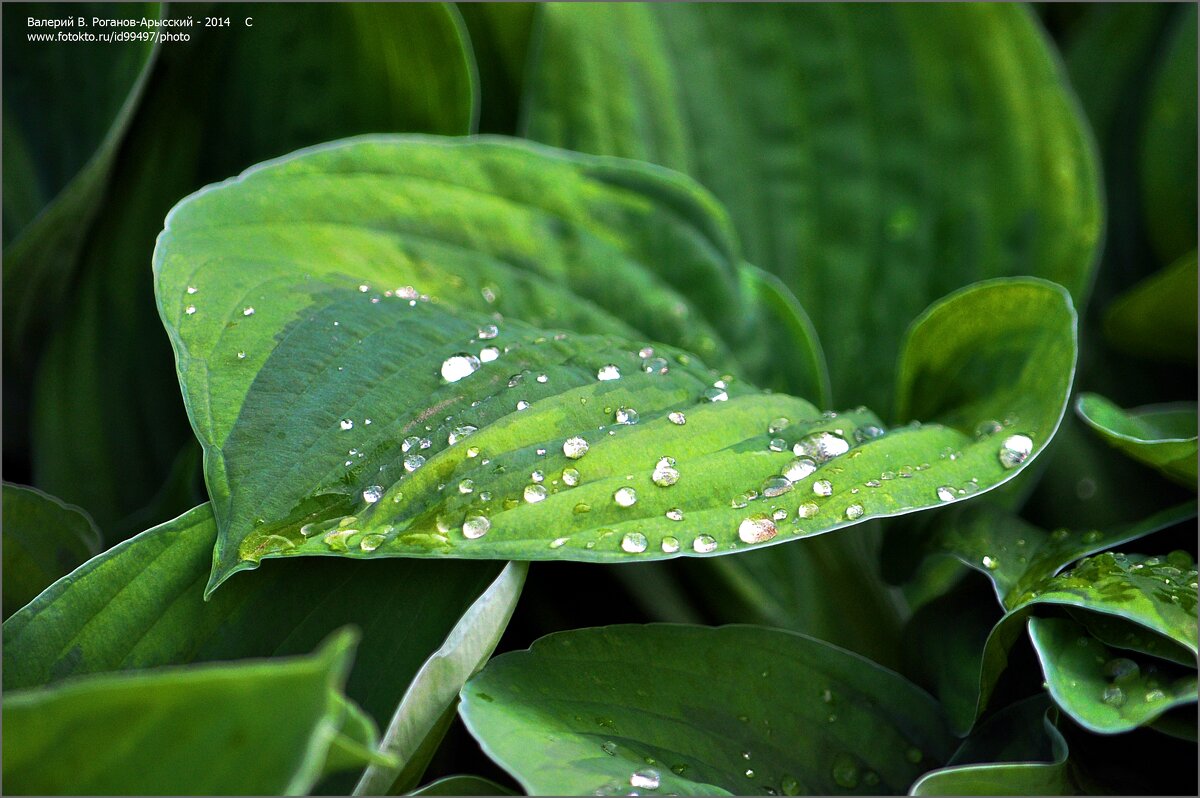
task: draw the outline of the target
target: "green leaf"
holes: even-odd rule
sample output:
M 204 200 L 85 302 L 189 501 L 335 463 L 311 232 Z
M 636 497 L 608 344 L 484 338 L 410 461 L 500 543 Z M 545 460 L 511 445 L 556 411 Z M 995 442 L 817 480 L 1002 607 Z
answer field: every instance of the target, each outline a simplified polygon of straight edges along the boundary
M 1051 720 L 1045 697 L 1036 696 L 1005 708 L 987 720 L 966 740 L 944 768 L 926 773 L 911 787 L 910 795 L 1073 795 L 1081 792 L 1074 781 L 1067 761 L 1068 749 L 1066 741 Z
M 421 131 L 453 135 L 468 134 L 475 111 L 475 84 L 461 20 L 453 8 L 433 3 L 404 4 L 314 4 L 289 8 L 273 4 L 252 4 L 238 11 L 254 18 L 258 36 L 239 24 L 229 28 L 194 28 L 187 46 L 165 48 L 130 130 L 113 178 L 112 195 L 122 200 L 108 205 L 96 219 L 86 246 L 69 313 L 47 314 L 58 320 L 34 384 L 32 453 L 35 484 L 89 510 L 108 535 L 129 515 L 147 504 L 190 432 L 178 398 L 171 353 L 158 322 L 147 268 L 165 215 L 180 197 L 266 158 L 340 136 L 391 130 Z M 175 514 L 191 505 L 172 507 Z
M 480 132 L 512 135 L 517 132 L 517 118 L 534 15 L 535 4 L 520 2 L 461 2 L 456 5 L 466 24 L 479 74 L 480 94 L 480 115 L 478 128 Z
M 383 740 L 382 749 L 394 756 L 400 765 L 370 765 L 353 791 L 357 795 L 400 794 L 416 785 L 443 734 L 435 732 L 448 710 L 452 711 L 463 684 L 484 665 L 495 649 L 514 611 L 529 567 L 526 563 L 513 562 L 508 564 L 496 579 L 476 600 L 450 632 L 441 648 L 432 654 L 414 677 L 393 716 Z
M 159 48 L 153 41 L 48 43 L 29 40 L 31 34 L 57 33 L 57 29 L 26 26 L 30 8 L 13 7 L 4 10 L 4 128 L 3 169 L 7 176 L 4 203 L 4 331 L 9 357 L 25 360 L 31 353 L 27 344 L 45 323 L 47 306 L 55 307 L 70 284 L 88 226 L 101 206 L 121 142 L 139 102 Z M 156 3 L 112 3 L 103 13 L 106 18 L 121 20 L 159 19 L 162 7 Z M 93 17 L 98 8 L 90 4 L 72 3 L 55 7 L 53 19 Z
M 1196 668 L 1185 669 L 1159 661 L 1148 665 L 1117 653 L 1086 633 L 1080 625 L 1066 618 L 1029 618 L 1029 631 L 1042 666 L 1050 692 L 1056 702 L 1079 723 L 1090 731 L 1101 733 L 1120 733 L 1151 722 L 1170 708 L 1198 701 Z M 1193 632 L 1195 606 L 1193 597 Z
M 1142 192 L 1146 226 L 1161 260 L 1168 263 L 1195 247 L 1197 238 L 1197 197 L 1195 176 L 1197 168 L 1197 10 L 1187 6 L 1179 16 L 1164 46 L 1159 70 L 1155 76 L 1143 132 L 1140 160 L 1142 175 Z
M 724 340 L 691 307 L 706 308 L 736 341 L 741 301 L 720 215 L 691 183 L 658 169 L 607 159 L 577 158 L 511 142 L 383 138 L 334 144 L 271 164 L 182 202 L 171 214 L 155 258 L 160 311 L 172 339 L 191 419 L 207 452 L 207 480 L 221 532 L 212 585 L 268 556 L 315 554 L 620 561 L 727 552 L 943 503 L 937 488 L 951 484 L 964 496 L 1008 481 L 1049 439 L 1065 404 L 1074 358 L 1074 313 L 1064 290 L 1036 280 L 999 281 L 965 291 L 931 309 L 914 334 L 965 313 L 994 311 L 1031 358 L 979 354 L 986 342 L 964 335 L 960 357 L 989 371 L 972 403 L 884 435 L 878 418 L 864 409 L 826 417 L 802 399 L 757 392 L 672 347 L 681 343 L 726 363 Z M 852 443 L 862 445 L 830 468 L 766 489 L 804 451 L 823 461 Z M 747 510 L 740 494 L 794 488 L 794 496 Z M 590 446 L 584 460 L 568 458 L 563 445 L 579 436 Z M 1020 427 L 1007 432 L 999 421 L 976 438 L 980 421 L 1016 417 Z M 931 376 L 919 352 L 908 356 L 915 381 Z M 963 375 L 937 361 L 939 388 Z M 791 522 L 780 530 L 767 514 L 786 509 Z M 805 495 L 804 517 L 786 507 Z M 600 332 L 607 335 L 558 334 L 553 328 Z M 636 332 L 614 313 L 640 321 Z M 1036 315 L 1039 333 L 1022 326 Z M 610 364 L 623 376 L 608 381 Z
M 1170 266 L 1152 275 L 1118 298 L 1109 306 L 1105 320 L 1105 331 L 1108 339 L 1115 346 L 1139 356 L 1194 363 L 1197 355 L 1194 344 L 1197 338 L 1197 255 L 1195 250 Z
M 356 663 L 347 683 L 347 694 L 381 724 L 388 720 L 426 658 L 440 647 L 471 605 L 501 571 L 500 564 L 401 560 L 369 564 L 322 559 L 275 563 L 249 578 L 235 580 L 206 602 L 202 598 L 217 530 L 208 504 L 106 551 L 52 586 L 3 624 L 3 682 L 5 691 L 41 685 L 68 677 L 177 664 L 295 654 L 310 650 L 335 629 L 351 623 L 363 632 Z M 384 609 L 419 607 L 420 612 L 395 614 Z
M 414 795 L 480 796 L 515 795 L 512 791 L 490 780 L 481 777 L 464 775 L 444 777 L 424 786 L 409 794 Z
M 903 792 L 918 774 L 947 759 L 952 745 L 937 705 L 922 691 L 869 661 L 813 639 L 783 631 L 744 626 L 709 627 L 650 625 L 575 630 L 541 638 L 531 649 L 498 656 L 464 688 L 461 716 L 486 753 L 515 777 L 530 795 L 619 794 L 642 788 L 687 795 Z
M 354 635 L 341 632 L 312 655 L 286 660 L 157 669 L 139 673 L 98 675 L 53 686 L 4 692 L 3 775 L 7 791 L 18 794 L 304 794 L 317 781 L 346 715 L 347 703 L 339 693 L 352 662 Z
M 1076 410 L 1080 417 L 1110 445 L 1132 458 L 1159 470 L 1178 483 L 1195 487 L 1197 480 L 1197 408 L 1196 403 L 1152 406 L 1125 411 L 1103 397 L 1095 394 L 1084 393 L 1077 399 Z
M 1027 7 L 1005 4 L 903 5 L 765 4 L 748 9 L 722 4 L 561 4 L 541 6 L 523 111 L 528 136 L 546 143 L 591 153 L 639 158 L 689 173 L 727 205 L 752 262 L 780 276 L 803 304 L 826 346 L 836 402 L 888 406 L 889 387 L 877 377 L 892 365 L 904 324 L 932 300 L 976 279 L 1029 273 L 1062 283 L 1079 300 L 1089 283 L 1102 217 L 1096 161 L 1088 134 L 1052 50 Z
M 5 482 L 3 487 L 3 605 L 5 617 L 23 607 L 47 586 L 98 552 L 101 544 L 99 532 L 88 515 L 79 508 L 67 504 L 39 490 Z

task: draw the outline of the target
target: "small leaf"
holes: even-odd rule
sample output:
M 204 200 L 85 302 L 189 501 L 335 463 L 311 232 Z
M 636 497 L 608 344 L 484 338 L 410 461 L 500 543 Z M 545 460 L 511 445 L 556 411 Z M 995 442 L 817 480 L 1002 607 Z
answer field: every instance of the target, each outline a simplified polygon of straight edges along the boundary
M 147 670 L 139 673 L 95 675 L 54 686 L 4 692 L 3 774 L 6 791 L 15 794 L 305 794 L 321 774 L 329 749 L 346 717 L 347 705 L 340 692 L 353 658 L 353 634 L 338 633 L 311 656 L 282 660 Z M 344 757 L 334 764 L 350 764 Z
M 925 774 L 911 788 L 909 795 L 958 795 L 971 796 L 994 795 L 1074 795 L 1080 792 L 1067 763 L 1068 749 L 1066 741 L 1051 720 L 1045 696 L 1036 696 L 1005 708 L 984 722 L 962 745 L 945 767 Z
M 414 791 L 410 795 L 482 796 L 494 796 L 515 795 L 511 790 L 492 781 L 481 777 L 464 775 L 443 777 Z
M 443 734 L 435 733 L 441 720 L 456 703 L 458 694 L 466 680 L 481 668 L 491 655 L 508 624 L 522 590 L 528 568 L 527 563 L 508 563 L 492 584 L 484 590 L 451 631 L 442 647 L 431 655 L 414 677 L 393 716 L 382 743 L 383 750 L 395 757 L 396 763 L 389 765 L 372 764 L 364 773 L 354 791 L 354 795 L 399 794 L 416 785 Z
M 82 510 L 34 488 L 3 482 L 3 605 L 5 618 L 28 603 L 50 584 L 98 552 L 101 545 L 100 535 L 89 516 Z
M 903 792 L 918 774 L 947 759 L 952 745 L 936 703 L 904 679 L 862 658 L 807 637 L 762 627 L 649 625 L 576 630 L 541 638 L 530 650 L 500 655 L 465 686 L 460 714 L 485 751 L 532 795 L 625 794 L 634 789 L 683 794 L 830 794 L 849 790 L 872 794 Z
M 1138 663 L 1125 652 L 1115 652 L 1088 634 L 1080 625 L 1066 618 L 1029 618 L 1029 630 L 1052 696 L 1058 704 L 1086 729 L 1099 733 L 1119 733 L 1149 723 L 1171 708 L 1197 701 L 1197 679 L 1195 667 L 1188 669 L 1159 661 Z
M 1076 410 L 1080 417 L 1108 443 L 1132 458 L 1161 471 L 1176 482 L 1195 487 L 1197 479 L 1197 408 L 1196 403 L 1152 406 L 1125 411 L 1103 397 L 1095 394 L 1085 393 L 1077 399 Z
M 3 684 L 5 692 L 89 674 L 180 664 L 295 654 L 310 650 L 334 630 L 350 623 L 363 631 L 356 662 L 347 682 L 347 693 L 379 723 L 386 723 L 425 659 L 440 647 L 462 616 L 502 569 L 499 563 L 391 561 L 371 564 L 322 559 L 275 563 L 249 579 L 235 580 L 206 603 L 202 597 L 217 532 L 210 508 L 206 504 L 106 551 L 53 585 L 3 624 Z M 420 606 L 420 613 L 403 610 Z M 398 614 L 382 610 L 399 607 Z

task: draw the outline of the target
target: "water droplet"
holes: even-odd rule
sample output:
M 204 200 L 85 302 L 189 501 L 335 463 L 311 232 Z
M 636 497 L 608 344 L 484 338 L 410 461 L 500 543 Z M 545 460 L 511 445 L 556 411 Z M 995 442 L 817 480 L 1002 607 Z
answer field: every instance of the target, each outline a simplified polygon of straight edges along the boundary
M 576 436 L 567 439 L 563 444 L 563 452 L 565 456 L 571 459 L 580 459 L 589 451 L 589 445 L 586 439 Z
M 680 549 L 680 544 L 678 539 L 673 536 L 665 536 L 661 542 L 661 548 L 664 553 L 677 553 Z
M 630 783 L 634 788 L 656 790 L 660 784 L 660 777 L 658 772 L 652 769 L 642 769 L 631 774 L 630 779 Z
M 886 432 L 879 427 L 874 425 L 865 425 L 854 430 L 853 435 L 856 443 L 862 443 L 883 436 Z
M 605 753 L 611 756 L 615 756 L 618 749 L 617 743 L 610 741 L 606 741 L 601 746 L 601 750 Z
M 838 786 L 849 789 L 856 787 L 859 779 L 859 768 L 853 757 L 848 754 L 843 753 L 837 755 L 834 760 L 831 772 L 832 777 Z
M 573 487 L 579 484 L 580 476 L 580 472 L 573 468 L 567 468 L 562 471 L 561 478 L 564 484 L 570 487 Z
M 664 375 L 669 372 L 669 365 L 667 360 L 661 357 L 654 357 L 643 361 L 642 366 L 645 373 Z
M 637 500 L 637 495 L 635 490 L 630 487 L 621 487 L 613 495 L 614 500 L 620 507 L 629 507 L 635 504 Z
M 345 418 L 338 423 L 340 427 L 343 431 L 352 429 L 354 425 L 352 420 Z
M 668 457 L 663 457 L 658 461 L 652 474 L 652 482 L 656 485 L 662 487 L 668 487 L 673 485 L 680 479 L 680 472 L 675 467 L 675 459 Z
M 465 538 L 472 539 L 476 539 L 481 537 L 489 531 L 491 525 L 489 519 L 483 516 L 474 516 L 465 520 L 462 526 L 462 531 Z
M 765 514 L 756 514 L 745 519 L 739 524 L 738 535 L 743 542 L 750 544 L 760 543 L 770 540 L 776 536 L 777 529 L 773 520 Z
M 808 501 L 800 504 L 797 510 L 797 513 L 800 518 L 808 519 L 816 516 L 820 508 L 815 502 Z
M 532 482 L 536 483 L 540 483 L 544 481 L 544 474 L 541 470 L 536 470 L 531 473 L 530 477 Z
M 703 400 L 710 402 L 723 402 L 728 400 L 728 393 L 721 387 L 714 386 L 705 390 L 702 395 Z
M 794 487 L 792 482 L 787 476 L 779 475 L 767 478 L 764 482 L 762 488 L 762 494 L 764 497 L 771 498 L 777 497 L 791 491 Z
M 240 360 L 244 360 L 246 357 L 246 352 L 244 351 L 239 351 L 237 354 L 237 358 Z
M 648 546 L 648 542 L 645 535 L 639 532 L 629 532 L 624 535 L 621 542 L 621 546 L 622 550 L 628 553 L 640 553 L 645 552 Z
M 671 423 L 678 425 L 684 425 L 686 422 L 686 418 L 683 412 L 673 411 L 668 414 L 668 418 Z
M 514 407 L 518 411 L 524 411 L 530 407 L 530 402 L 523 400 L 519 400 Z
M 768 434 L 775 435 L 790 426 L 790 420 L 785 417 L 779 417 L 770 421 L 767 428 Z
M 808 457 L 798 457 L 791 462 L 784 471 L 782 475 L 792 482 L 797 482 L 811 475 L 817 468 L 815 461 Z
M 1145 693 L 1144 700 L 1147 703 L 1152 703 L 1165 700 L 1167 696 L 1163 690 L 1159 689 L 1151 689 Z
M 194 286 L 188 286 L 186 290 L 187 294 L 191 295 L 197 293 L 198 289 Z
M 708 553 L 714 551 L 717 547 L 717 541 L 711 536 L 704 534 L 696 537 L 693 542 L 693 550 L 698 553 Z
M 787 450 L 787 442 L 782 438 L 775 437 L 768 442 L 768 450 L 775 452 L 781 452 Z
M 465 478 L 458 484 L 458 490 L 460 494 L 471 494 L 474 490 L 475 484 L 473 480 L 469 478 Z
M 1118 707 L 1122 706 L 1126 700 L 1125 694 L 1122 688 L 1114 685 L 1105 688 L 1102 695 L 1103 702 L 1111 706 Z
M 1030 437 L 1022 434 L 1012 435 L 1005 439 L 998 453 L 998 457 L 1001 464 L 1005 469 L 1011 469 L 1019 465 L 1027 459 L 1032 451 L 1033 443 Z
M 479 358 L 468 353 L 458 353 L 446 358 L 441 367 L 441 376 L 448 382 L 456 382 L 473 373 L 480 368 L 481 363 Z
M 568 542 L 569 538 L 565 537 L 560 537 L 553 540 L 550 544 L 550 548 L 555 549 L 559 548 L 564 545 Z
M 948 502 L 954 501 L 956 497 L 954 488 L 950 486 L 941 486 L 937 488 L 936 494 L 939 501 Z
M 788 511 L 782 508 L 778 508 L 772 511 L 772 519 L 777 522 L 782 521 L 786 519 L 788 515 Z
M 1000 431 L 1004 428 L 1001 423 L 993 419 L 989 419 L 981 422 L 975 427 L 975 436 L 978 438 L 985 438 Z
M 190 316 L 195 314 L 197 309 L 195 305 L 190 304 L 185 307 L 185 314 Z
M 538 484 L 530 484 L 525 487 L 523 493 L 523 497 L 526 502 L 531 504 L 541 502 L 546 498 L 548 493 L 546 488 L 542 485 Z
M 365 502 L 370 503 L 375 503 L 382 497 L 384 490 L 380 485 L 372 485 L 362 491 L 362 497 Z
M 754 778 L 756 772 L 752 769 L 746 769 L 744 773 L 745 777 L 750 778 Z
M 831 482 L 828 480 L 818 480 L 812 484 L 813 492 L 817 495 L 826 497 L 832 495 L 833 490 Z
M 671 508 L 666 511 L 665 516 L 667 519 L 675 521 L 682 521 L 684 518 L 684 514 L 680 508 Z
M 499 330 L 497 326 L 493 324 L 488 324 L 479 328 L 477 334 L 478 338 L 482 340 L 488 340 L 496 338 L 499 334 Z
M 626 407 L 619 407 L 615 412 L 614 417 L 617 424 L 627 424 L 631 425 L 639 422 L 639 414 L 635 409 Z
M 1137 663 L 1129 658 L 1119 657 L 1108 661 L 1104 667 L 1104 674 L 1115 682 L 1120 683 L 1126 682 L 1136 678 L 1140 675 L 1140 669 Z
M 608 364 L 597 370 L 597 380 L 602 381 L 607 381 L 620 379 L 621 373 L 617 365 L 613 364 Z
M 386 541 L 385 535 L 377 533 L 372 533 L 363 536 L 359 543 L 360 549 L 365 552 L 371 552 L 375 550 Z
M 846 517 L 850 520 L 855 520 L 861 517 L 864 513 L 864 507 L 859 503 L 848 505 L 845 511 Z
M 489 346 L 481 349 L 479 355 L 479 361 L 482 363 L 492 362 L 498 359 L 500 355 L 500 350 L 494 346 Z
M 802 455 L 810 457 L 818 463 L 826 462 L 849 451 L 849 443 L 842 437 L 828 431 L 822 431 L 804 437 L 793 446 L 793 451 L 797 456 Z
M 478 428 L 472 425 L 460 425 L 451 430 L 448 436 L 448 445 L 453 446 L 461 440 L 478 431 Z
M 248 317 L 254 315 L 255 311 L 254 307 L 247 306 L 242 310 L 243 316 Z
M 537 375 L 535 379 L 539 384 L 544 384 L 548 382 L 548 375 L 543 373 Z
M 988 555 L 984 555 L 981 561 L 984 567 L 989 570 L 995 570 L 999 565 L 999 560 Z
M 410 473 L 415 471 L 424 465 L 427 459 L 424 456 L 417 454 L 410 454 L 403 459 L 403 466 L 406 471 Z
M 801 785 L 797 779 L 789 775 L 785 775 L 781 780 L 780 789 L 783 794 L 789 796 L 796 796 L 801 794 Z

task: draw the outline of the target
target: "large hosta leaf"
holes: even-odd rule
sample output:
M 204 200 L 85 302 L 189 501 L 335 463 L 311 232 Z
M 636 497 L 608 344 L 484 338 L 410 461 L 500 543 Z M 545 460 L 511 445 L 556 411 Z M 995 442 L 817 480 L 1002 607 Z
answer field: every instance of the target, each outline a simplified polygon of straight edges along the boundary
M 211 563 L 217 528 L 207 504 L 108 550 L 55 584 L 3 624 L 3 678 L 5 691 L 36 686 L 73 676 L 207 661 L 288 655 L 307 651 L 338 627 L 351 623 L 361 629 L 362 641 L 345 690 L 381 725 L 385 724 L 426 658 L 441 646 L 464 613 L 501 570 L 500 564 L 393 560 L 382 564 L 306 560 L 275 563 L 250 579 L 236 580 L 205 603 L 202 592 Z
M 1110 445 L 1137 460 L 1161 471 L 1176 482 L 1195 488 L 1197 480 L 1197 405 L 1193 403 L 1145 407 L 1132 410 L 1123 410 L 1104 397 L 1094 394 L 1082 394 L 1076 404 L 1076 411 L 1085 422 Z
M 100 548 L 100 535 L 91 519 L 81 510 L 33 488 L 3 483 L 3 613 L 6 618 L 25 605 L 50 584 L 98 552 Z
M 1074 363 L 1074 314 L 1065 291 L 1039 281 L 1000 282 L 971 289 L 929 311 L 912 335 L 917 347 L 929 346 L 923 335 L 943 335 L 935 351 L 911 353 L 903 366 L 911 384 L 955 382 L 964 367 L 997 375 L 946 398 L 926 420 L 885 434 L 878 418 L 866 409 L 823 415 L 801 398 L 761 393 L 673 346 L 685 345 L 721 366 L 731 361 L 722 334 L 736 340 L 745 322 L 731 317 L 742 304 L 725 230 L 708 197 L 679 176 L 631 163 L 568 156 L 525 145 L 399 138 L 344 142 L 271 164 L 186 200 L 172 212 L 155 256 L 160 310 L 174 345 L 191 420 L 206 450 L 207 478 L 221 532 L 212 585 L 269 555 L 430 556 L 613 561 L 716 554 L 822 532 L 845 523 L 921 509 L 990 488 L 1010 478 L 1049 440 L 1062 413 Z M 971 313 L 997 314 L 1026 360 L 1008 353 L 1000 362 L 980 353 L 982 326 L 955 323 Z M 704 322 L 696 306 L 721 323 L 721 332 Z
M 569 149 L 649 160 L 691 174 L 727 205 L 752 261 L 782 277 L 803 303 L 827 347 L 836 402 L 887 406 L 889 386 L 877 378 L 892 364 L 905 323 L 930 301 L 969 282 L 998 275 L 1032 274 L 1057 281 L 1081 298 L 1102 226 L 1096 161 L 1086 131 L 1051 48 L 1026 7 L 1005 4 L 889 5 L 817 4 L 561 4 L 543 5 L 531 58 L 524 116 L 529 137 Z
M 353 657 L 353 634 L 338 634 L 312 656 L 279 661 L 208 665 L 189 669 L 167 668 L 132 674 L 95 675 L 58 685 L 4 692 L 3 774 L 6 792 L 13 794 L 198 794 L 305 794 L 328 767 L 363 764 L 370 751 L 363 746 L 355 756 L 356 743 L 373 743 L 374 729 L 362 726 L 365 719 L 340 693 Z
M 500 655 L 464 687 L 461 715 L 486 752 L 514 776 L 531 795 L 624 794 L 636 789 L 688 795 L 739 794 L 824 794 L 904 792 L 918 774 L 945 761 L 952 747 L 939 710 L 930 697 L 897 675 L 859 657 L 810 638 L 786 632 L 748 626 L 709 627 L 654 625 L 618 626 L 559 633 L 537 641 L 530 650 Z

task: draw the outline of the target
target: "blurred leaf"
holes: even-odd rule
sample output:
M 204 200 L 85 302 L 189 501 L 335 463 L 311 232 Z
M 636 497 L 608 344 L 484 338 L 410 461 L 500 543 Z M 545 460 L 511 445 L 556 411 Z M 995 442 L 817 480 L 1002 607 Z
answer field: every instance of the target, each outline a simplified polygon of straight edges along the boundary
M 1196 359 L 1197 321 L 1197 254 L 1194 250 L 1170 266 L 1152 275 L 1118 298 L 1108 309 L 1105 321 L 1105 331 L 1108 339 L 1115 346 L 1140 356 L 1194 363 Z
M 1067 618 L 1035 618 L 1028 620 L 1030 634 L 1041 663 L 1051 695 L 1060 706 L 1085 728 L 1098 733 L 1119 733 L 1149 723 L 1170 708 L 1197 701 L 1197 680 L 1195 668 L 1184 669 L 1159 661 L 1148 666 L 1125 656 L 1120 656 L 1091 636 L 1079 625 Z
M 58 29 L 27 27 L 25 17 L 68 19 L 102 14 L 106 18 L 120 20 L 161 17 L 158 3 L 68 4 L 45 8 L 45 14 L 31 14 L 36 6 L 10 6 L 4 10 L 4 127 L 3 170 L 6 175 L 3 214 L 4 261 L 3 302 L 5 353 L 10 362 L 31 360 L 70 283 L 86 232 L 103 200 L 119 146 L 140 99 L 157 54 L 157 44 L 150 41 L 49 43 L 29 40 L 29 34 L 56 33 Z
M 1111 445 L 1134 459 L 1159 470 L 1181 484 L 1195 487 L 1197 479 L 1197 408 L 1196 403 L 1152 406 L 1125 411 L 1103 397 L 1095 394 L 1085 393 L 1077 399 L 1076 410 L 1080 417 Z
M 396 757 L 397 765 L 374 764 L 368 767 L 355 788 L 354 795 L 402 794 L 417 784 L 445 730 L 438 722 L 455 707 L 461 687 L 490 657 L 506 628 L 520 596 L 528 568 L 528 563 L 513 562 L 508 564 L 496 579 L 465 612 L 440 649 L 433 653 L 417 673 L 396 710 L 383 739 L 382 750 Z
M 500 564 L 399 560 L 370 564 L 315 558 L 274 564 L 249 578 L 234 580 L 205 603 L 202 597 L 217 532 L 211 511 L 205 504 L 166 524 L 147 531 L 94 558 L 7 620 L 3 627 L 3 690 L 38 686 L 67 677 L 176 664 L 296 654 L 310 649 L 334 630 L 351 623 L 363 632 L 357 661 L 347 683 L 347 694 L 379 722 L 386 722 L 425 659 L 443 643 L 462 616 L 500 572 Z
M 147 504 L 190 433 L 178 397 L 170 350 L 155 313 L 150 268 L 155 238 L 169 209 L 181 196 L 266 158 L 340 136 L 390 130 L 467 134 L 474 116 L 475 90 L 460 18 L 450 7 L 434 4 L 312 4 L 290 7 L 258 3 L 238 8 L 268 34 L 251 35 L 243 28 L 196 28 L 191 42 L 165 47 L 114 171 L 112 194 L 122 199 L 104 208 L 89 236 L 70 312 L 53 334 L 34 386 L 33 483 L 87 509 L 108 533 L 126 516 Z
M 906 5 L 764 4 L 748 8 L 724 4 L 562 4 L 540 6 L 524 114 L 529 137 L 569 149 L 649 160 L 693 175 L 727 205 L 753 262 L 779 275 L 804 305 L 825 345 L 837 403 L 889 404 L 889 386 L 877 377 L 891 365 L 906 322 L 932 300 L 972 281 L 1000 275 L 1033 274 L 1062 283 L 1078 301 L 1089 282 L 1102 222 L 1096 156 L 1055 57 L 1027 7 L 1003 4 Z
M 531 649 L 498 656 L 464 688 L 461 715 L 490 757 L 512 774 L 530 794 L 625 794 L 632 788 L 685 794 L 902 793 L 920 772 L 946 760 L 952 746 L 937 705 L 922 691 L 869 661 L 813 639 L 783 631 L 744 626 L 709 627 L 650 625 L 575 630 L 541 638 Z
M 910 795 L 1073 795 L 1081 793 L 1072 776 L 1068 760 L 1068 745 L 1050 718 L 1045 697 L 1037 696 L 1009 706 L 992 716 L 966 739 L 945 768 L 926 773 L 911 788 Z
M 339 694 L 353 657 L 353 634 L 338 633 L 311 656 L 284 660 L 160 669 L 140 673 L 97 675 L 49 687 L 4 692 L 3 774 L 6 791 L 13 794 L 305 794 L 319 776 L 343 723 L 358 724 L 359 718 L 348 716 L 346 699 Z
M 1153 85 L 1144 124 L 1140 159 L 1145 220 L 1161 262 L 1170 262 L 1195 248 L 1197 239 L 1197 11 L 1193 4 L 1182 10 L 1169 35 Z
M 413 795 L 481 796 L 492 796 L 515 795 L 512 791 L 490 780 L 475 776 L 464 775 L 443 777 L 408 794 Z
M 518 112 L 525 76 L 527 55 L 534 16 L 535 3 L 519 2 L 461 2 L 456 5 L 465 21 L 478 69 L 481 99 L 480 106 L 479 131 L 484 133 L 517 134 Z
M 33 488 L 3 482 L 3 609 L 5 618 L 24 606 L 50 584 L 98 552 L 101 544 L 99 531 L 85 512 Z

